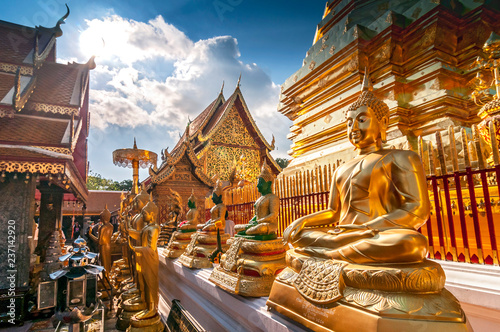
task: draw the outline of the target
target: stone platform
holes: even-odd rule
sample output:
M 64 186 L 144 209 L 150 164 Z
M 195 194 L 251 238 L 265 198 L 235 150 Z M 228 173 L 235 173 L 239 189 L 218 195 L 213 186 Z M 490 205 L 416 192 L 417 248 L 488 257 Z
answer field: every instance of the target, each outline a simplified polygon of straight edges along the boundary
M 208 331 L 229 331 L 233 332 L 244 331 L 264 331 L 283 332 L 287 331 L 302 332 L 310 330 L 291 320 L 274 312 L 268 312 L 266 304 L 267 298 L 247 298 L 227 293 L 208 280 L 212 269 L 204 269 L 194 270 L 184 267 L 177 261 L 165 257 L 163 249 L 159 248 L 160 264 L 159 276 L 160 280 L 160 296 L 170 304 L 173 299 L 178 299 L 186 310 L 195 318 L 201 326 Z

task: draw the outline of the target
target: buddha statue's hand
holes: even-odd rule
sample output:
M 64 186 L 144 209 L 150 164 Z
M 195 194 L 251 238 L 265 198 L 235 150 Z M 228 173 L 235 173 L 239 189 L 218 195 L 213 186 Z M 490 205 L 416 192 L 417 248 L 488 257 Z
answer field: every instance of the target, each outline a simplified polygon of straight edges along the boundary
M 298 233 L 304 228 L 305 224 L 304 220 L 303 218 L 299 218 L 290 224 L 285 230 L 283 234 L 283 237 L 285 241 L 291 243 L 295 238 Z

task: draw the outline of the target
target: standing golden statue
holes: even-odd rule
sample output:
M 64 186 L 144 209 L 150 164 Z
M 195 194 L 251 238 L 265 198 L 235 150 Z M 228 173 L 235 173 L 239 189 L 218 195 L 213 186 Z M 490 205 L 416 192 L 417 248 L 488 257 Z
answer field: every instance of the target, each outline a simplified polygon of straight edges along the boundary
M 216 186 L 213 191 L 212 200 L 215 205 L 210 211 L 211 218 L 205 223 L 201 223 L 196 226 L 198 230 L 191 236 L 191 240 L 187 247 L 185 252 L 179 257 L 179 262 L 183 265 L 190 268 L 209 268 L 213 266 L 209 258 L 213 251 L 217 249 L 217 228 L 221 232 L 220 236 L 222 247 L 225 250 L 228 246 L 226 243 L 229 238 L 229 234 L 225 233 L 224 234 L 226 207 L 223 202 L 223 190 L 221 181 L 217 181 Z
M 131 318 L 139 312 L 147 308 L 147 304 L 143 295 L 144 289 L 144 279 L 141 275 L 141 267 L 138 260 L 137 254 L 130 247 L 130 243 L 134 246 L 141 246 L 143 240 L 135 238 L 130 239 L 130 233 L 137 232 L 141 232 L 145 226 L 146 220 L 145 214 L 142 212 L 144 208 L 150 200 L 150 197 L 143 188 L 138 195 L 133 195 L 130 211 L 125 216 L 124 223 L 126 243 L 129 248 L 128 252 L 129 256 L 128 259 L 131 264 L 132 274 L 132 278 L 124 281 L 125 284 L 121 287 L 121 292 L 117 313 L 118 319 L 116 325 L 117 329 L 123 330 L 130 326 Z
M 200 212 L 196 206 L 196 197 L 193 191 L 191 196 L 188 199 L 188 205 L 189 209 L 186 215 L 186 220 L 179 224 L 177 232 L 174 232 L 167 247 L 164 252 L 165 256 L 169 258 L 177 258 L 185 252 L 187 245 L 191 242 L 191 237 L 196 230 L 197 229 L 197 225 L 200 221 Z
M 129 234 L 129 244 L 131 249 L 135 254 L 136 259 L 138 284 L 140 285 L 141 301 L 146 303 L 146 309 L 133 316 L 130 322 L 132 326 L 126 331 L 163 331 L 163 324 L 158 313 L 159 293 L 159 282 L 158 278 L 159 262 L 157 247 L 157 243 L 159 234 L 158 215 L 158 207 L 151 200 L 141 209 L 141 215 L 144 226 L 140 231 L 133 229 L 127 229 Z M 135 239 L 138 245 L 133 245 L 130 239 Z
M 282 239 L 277 239 L 278 219 L 280 202 L 278 196 L 272 192 L 274 176 L 265 160 L 258 178 L 257 189 L 261 195 L 255 203 L 255 215 L 248 224 L 236 225 L 235 229 L 237 233 L 234 238 L 229 240 L 230 247 L 222 256 L 220 265 L 214 268 L 209 280 L 213 282 L 218 286 L 232 293 L 253 297 L 268 296 L 275 277 L 285 266 L 285 257 L 286 247 Z
M 466 331 L 465 316 L 458 301 L 444 288 L 445 276 L 440 265 L 427 260 L 427 239 L 417 231 L 428 219 L 430 208 L 424 171 L 418 155 L 411 151 L 382 148 L 389 120 L 389 110 L 387 105 L 374 96 L 366 75 L 360 97 L 346 112 L 347 132 L 348 138 L 358 151 L 358 156 L 337 168 L 332 179 L 328 209 L 299 218 L 285 230 L 284 237 L 295 249 L 288 251 L 286 256 L 287 268 L 279 274 L 273 285 L 267 305 L 314 330 L 329 331 L 398 331 L 423 329 L 427 331 Z
M 111 270 L 111 238 L 113 234 L 113 227 L 110 222 L 111 214 L 106 205 L 104 210 L 101 212 L 100 217 L 102 224 L 99 229 L 98 237 L 97 241 L 99 246 L 99 257 L 101 265 L 105 268 L 104 272 L 109 281 L 109 274 Z M 93 237 L 92 231 L 88 234 Z

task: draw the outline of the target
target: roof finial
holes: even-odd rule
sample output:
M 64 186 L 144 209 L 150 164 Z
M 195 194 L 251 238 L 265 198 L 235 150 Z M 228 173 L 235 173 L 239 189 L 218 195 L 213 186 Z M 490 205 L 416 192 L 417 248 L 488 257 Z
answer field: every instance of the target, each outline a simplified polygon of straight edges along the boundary
M 56 25 L 53 29 L 55 30 L 55 37 L 59 37 L 62 36 L 63 33 L 61 28 L 60 27 L 61 24 L 65 24 L 65 19 L 69 16 L 70 12 L 69 8 L 67 4 L 65 4 L 67 11 L 65 15 L 59 19 Z
M 369 73 L 366 67 L 365 66 L 365 71 L 364 78 L 362 84 L 361 90 L 364 91 L 372 91 L 372 87 L 370 83 Z
M 137 149 L 136 139 L 134 136 L 134 144 L 133 148 L 136 149 Z
M 241 71 L 239 77 L 237 84 L 237 88 L 241 87 L 240 86 L 241 78 Z
M 223 94 L 224 86 L 224 80 L 223 80 L 220 92 L 220 94 Z

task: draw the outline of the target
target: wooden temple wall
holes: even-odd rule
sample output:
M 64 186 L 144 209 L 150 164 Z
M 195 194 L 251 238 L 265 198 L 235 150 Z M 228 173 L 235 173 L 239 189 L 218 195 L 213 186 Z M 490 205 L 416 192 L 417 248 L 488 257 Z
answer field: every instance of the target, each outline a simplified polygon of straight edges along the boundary
M 473 126 L 472 132 L 469 128 L 451 127 L 446 131 L 436 133 L 433 137 L 426 140 L 419 139 L 418 152 L 422 159 L 427 177 L 428 191 L 431 204 L 431 213 L 427 222 L 419 231 L 427 237 L 429 242 L 429 257 L 435 259 L 483 264 L 498 265 L 498 247 L 500 228 L 500 184 L 497 180 L 500 176 L 500 159 L 498 145 L 495 139 L 488 143 L 480 137 L 478 130 Z M 298 218 L 323 209 L 327 207 L 332 176 L 339 164 L 331 164 L 318 167 L 313 170 L 301 171 L 289 175 L 280 174 L 274 185 L 274 191 L 280 198 L 279 230 L 277 235 L 282 236 L 284 229 Z M 224 200 L 231 220 L 238 224 L 247 223 L 254 215 L 254 202 L 259 196 L 255 183 L 241 188 L 228 190 L 224 194 Z M 213 205 L 209 197 L 205 200 L 206 220 L 210 218 L 209 210 Z M 490 131 L 494 137 L 496 129 L 491 126 Z

